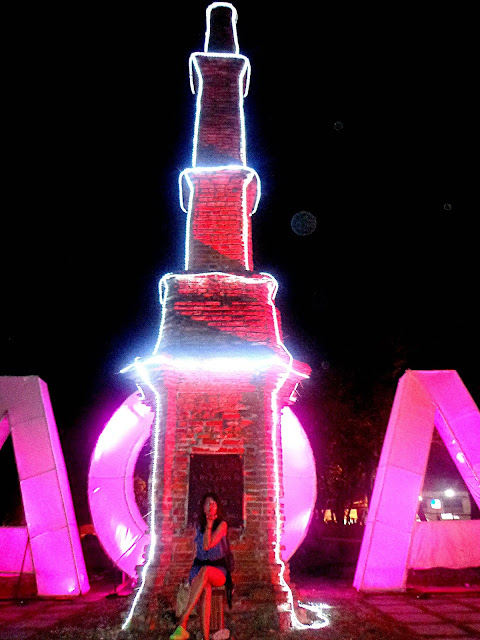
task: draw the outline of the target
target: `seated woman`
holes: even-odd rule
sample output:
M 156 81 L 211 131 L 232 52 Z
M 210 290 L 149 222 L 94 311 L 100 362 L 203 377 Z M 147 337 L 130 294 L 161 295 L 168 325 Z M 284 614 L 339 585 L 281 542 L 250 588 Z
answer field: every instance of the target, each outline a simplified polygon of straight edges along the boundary
M 215 493 L 207 493 L 201 501 L 196 535 L 195 539 L 196 547 L 196 556 L 189 574 L 190 590 L 189 601 L 179 621 L 179 625 L 171 636 L 169 640 L 185 640 L 190 637 L 186 629 L 190 615 L 198 601 L 201 599 L 201 615 L 204 640 L 209 640 L 211 601 L 212 586 L 219 587 L 225 584 L 227 572 L 225 558 L 225 547 L 223 539 L 227 533 L 227 524 L 223 519 L 221 505 Z

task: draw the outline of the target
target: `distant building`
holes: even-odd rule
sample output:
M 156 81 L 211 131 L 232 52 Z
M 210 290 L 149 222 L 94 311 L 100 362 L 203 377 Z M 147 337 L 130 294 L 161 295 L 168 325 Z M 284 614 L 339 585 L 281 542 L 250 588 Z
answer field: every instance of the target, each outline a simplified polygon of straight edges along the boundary
M 419 511 L 417 515 L 417 519 L 426 519 L 427 521 L 438 520 L 471 520 L 471 505 L 470 494 L 465 490 L 448 490 L 440 491 L 426 490 L 419 499 Z M 421 518 L 423 513 L 426 518 Z

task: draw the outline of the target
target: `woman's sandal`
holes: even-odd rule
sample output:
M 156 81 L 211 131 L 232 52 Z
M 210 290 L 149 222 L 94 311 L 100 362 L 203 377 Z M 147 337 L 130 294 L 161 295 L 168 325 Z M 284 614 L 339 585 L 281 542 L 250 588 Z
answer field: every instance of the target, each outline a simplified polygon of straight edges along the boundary
M 178 626 L 173 633 L 173 634 L 170 635 L 169 640 L 187 640 L 190 636 L 190 635 L 183 626 Z

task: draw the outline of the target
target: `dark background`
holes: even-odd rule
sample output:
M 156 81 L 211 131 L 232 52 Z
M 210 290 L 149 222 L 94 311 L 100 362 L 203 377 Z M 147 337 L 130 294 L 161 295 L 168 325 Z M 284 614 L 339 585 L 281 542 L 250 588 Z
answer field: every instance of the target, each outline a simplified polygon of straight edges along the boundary
M 199 505 L 203 505 L 202 499 L 207 493 L 212 492 L 216 494 L 220 500 L 224 516 L 230 527 L 242 528 L 244 520 L 244 511 L 243 506 L 244 498 L 243 456 L 234 454 L 215 454 L 203 455 L 190 455 L 188 506 L 187 524 L 194 525 L 198 522 L 199 512 Z
M 392 390 L 404 369 L 456 369 L 478 405 L 480 401 L 478 314 L 478 198 L 474 194 L 473 152 L 478 146 L 478 117 L 473 92 L 475 81 L 470 29 L 474 17 L 461 8 L 408 4 L 336 6 L 313 2 L 293 3 L 280 10 L 275 2 L 237 2 L 240 51 L 252 61 L 252 87 L 245 104 L 249 164 L 262 179 L 262 200 L 253 220 L 255 269 L 272 273 L 280 283 L 277 305 L 282 314 L 285 343 L 295 357 L 312 365 L 313 374 L 302 390 L 312 408 L 325 372 L 354 373 L 368 386 L 390 375 Z M 157 285 L 162 274 L 183 269 L 185 215 L 178 206 L 178 173 L 190 165 L 195 102 L 188 83 L 188 57 L 203 47 L 206 3 L 188 2 L 166 7 L 74 4 L 23 6 L 3 22 L 10 41 L 4 64 L 6 161 L 1 235 L 2 259 L 0 361 L 1 375 L 38 375 L 48 383 L 80 524 L 89 520 L 86 486 L 89 459 L 99 433 L 115 408 L 135 389 L 118 371 L 136 357 L 150 354 L 156 342 L 160 316 Z M 291 219 L 300 210 L 313 213 L 318 224 L 313 234 L 302 236 L 292 230 Z M 322 456 L 313 417 L 303 423 L 318 456 Z

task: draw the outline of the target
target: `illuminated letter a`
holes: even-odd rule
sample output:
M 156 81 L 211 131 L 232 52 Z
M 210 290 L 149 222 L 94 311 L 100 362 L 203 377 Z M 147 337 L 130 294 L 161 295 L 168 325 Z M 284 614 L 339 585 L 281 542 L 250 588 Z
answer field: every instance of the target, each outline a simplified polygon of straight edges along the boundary
M 480 412 L 455 370 L 425 371 L 407 371 L 399 382 L 384 441 L 355 575 L 354 586 L 358 591 L 405 591 L 413 531 L 433 434 L 435 426 L 477 505 L 480 506 Z
M 27 528 L 0 528 L 0 572 L 17 573 L 33 569 L 36 577 L 38 596 L 55 596 L 78 595 L 90 590 L 63 456 L 47 386 L 38 376 L 23 377 L 0 377 L 0 449 L 11 432 Z

